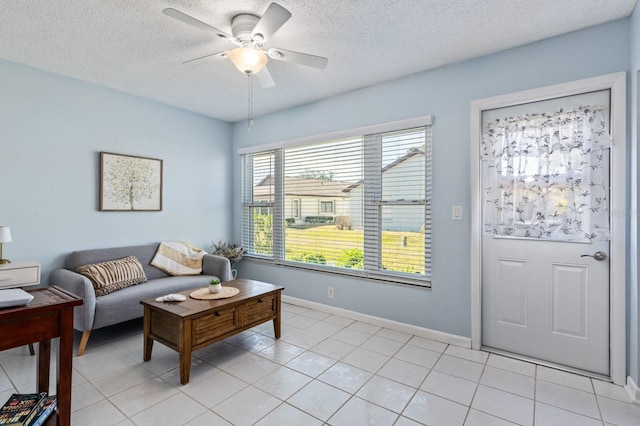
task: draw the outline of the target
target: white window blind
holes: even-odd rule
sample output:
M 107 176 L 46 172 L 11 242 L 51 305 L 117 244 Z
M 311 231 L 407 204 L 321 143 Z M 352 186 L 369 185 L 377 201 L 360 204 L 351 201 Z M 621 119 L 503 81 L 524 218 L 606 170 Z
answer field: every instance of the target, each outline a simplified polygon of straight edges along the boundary
M 357 216 L 361 208 L 353 205 L 348 189 L 362 180 L 362 138 L 352 138 L 344 140 L 319 143 L 310 145 L 283 149 L 284 157 L 284 197 L 298 197 L 301 201 L 300 218 L 295 218 L 292 212 L 284 212 L 288 225 L 284 233 L 285 249 L 285 260 L 341 268 L 354 268 L 354 260 L 350 257 L 362 258 L 363 249 L 363 229 L 352 229 L 351 220 L 362 222 Z M 362 269 L 361 261 L 355 267 Z
M 275 152 L 266 152 L 242 157 L 242 191 L 243 213 L 242 243 L 249 253 L 260 256 L 273 257 L 273 210 L 275 198 L 275 180 L 274 176 L 275 164 Z
M 305 144 L 301 146 L 286 146 L 263 152 L 243 154 L 243 229 L 242 242 L 250 255 L 269 258 L 279 263 L 421 285 L 429 285 L 431 248 L 431 138 L 430 125 L 415 127 Z

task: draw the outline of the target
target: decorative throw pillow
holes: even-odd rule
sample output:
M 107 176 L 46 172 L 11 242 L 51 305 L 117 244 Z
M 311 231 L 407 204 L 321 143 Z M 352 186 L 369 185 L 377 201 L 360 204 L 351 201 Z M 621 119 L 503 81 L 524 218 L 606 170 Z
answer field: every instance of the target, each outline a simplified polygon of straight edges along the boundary
M 136 256 L 130 256 L 125 258 L 94 264 L 85 265 L 78 268 L 77 272 L 87 277 L 92 283 L 95 290 L 96 296 L 102 296 L 127 287 L 138 284 L 143 283 L 147 281 L 143 268 Z
M 156 253 L 150 264 L 155 267 L 173 276 L 190 275 L 198 275 L 202 273 L 202 260 L 206 252 L 184 241 L 165 241 L 160 243 Z

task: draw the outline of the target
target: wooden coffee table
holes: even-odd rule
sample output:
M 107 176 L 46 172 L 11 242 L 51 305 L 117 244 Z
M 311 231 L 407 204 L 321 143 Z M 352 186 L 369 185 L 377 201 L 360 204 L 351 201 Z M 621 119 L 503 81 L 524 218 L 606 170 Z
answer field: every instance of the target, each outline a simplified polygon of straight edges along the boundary
M 180 380 L 182 384 L 187 384 L 189 380 L 192 351 L 197 350 L 244 331 L 269 320 L 273 320 L 275 339 L 280 338 L 281 324 L 281 294 L 284 287 L 247 279 L 238 279 L 222 283 L 224 287 L 236 287 L 240 293 L 227 299 L 205 300 L 198 300 L 188 297 L 193 290 L 179 292 L 187 296 L 187 300 L 183 302 L 157 302 L 153 299 L 147 299 L 140 302 L 144 307 L 143 325 L 144 329 L 144 361 L 150 361 L 154 339 L 159 342 L 179 352 Z

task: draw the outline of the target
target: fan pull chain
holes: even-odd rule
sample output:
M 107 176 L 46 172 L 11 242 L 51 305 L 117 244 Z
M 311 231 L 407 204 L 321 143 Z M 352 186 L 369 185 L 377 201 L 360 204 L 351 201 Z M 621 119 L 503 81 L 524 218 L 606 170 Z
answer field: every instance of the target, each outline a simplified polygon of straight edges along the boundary
M 252 73 L 247 73 L 248 77 L 248 130 L 250 131 L 253 125 L 252 108 Z

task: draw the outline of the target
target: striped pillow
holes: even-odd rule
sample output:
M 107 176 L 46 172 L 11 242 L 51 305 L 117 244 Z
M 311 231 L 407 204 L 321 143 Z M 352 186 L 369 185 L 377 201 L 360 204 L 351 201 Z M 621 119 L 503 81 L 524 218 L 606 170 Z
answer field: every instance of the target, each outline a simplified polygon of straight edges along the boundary
M 136 256 L 130 256 L 125 258 L 94 264 L 85 265 L 78 268 L 77 272 L 87 277 L 92 283 L 94 287 L 96 296 L 102 296 L 127 287 L 138 284 L 143 283 L 147 281 L 143 268 Z

